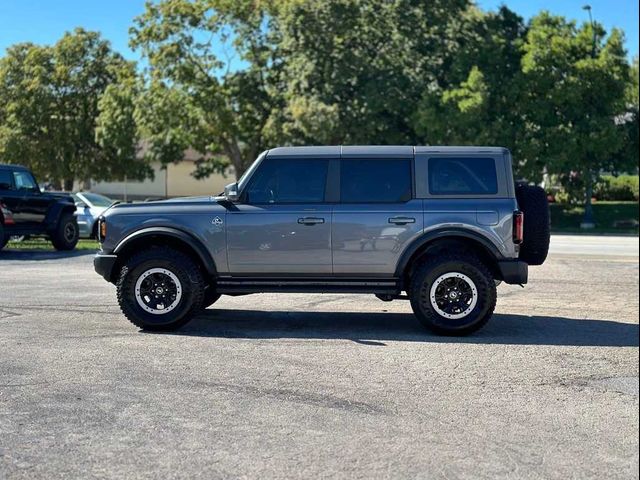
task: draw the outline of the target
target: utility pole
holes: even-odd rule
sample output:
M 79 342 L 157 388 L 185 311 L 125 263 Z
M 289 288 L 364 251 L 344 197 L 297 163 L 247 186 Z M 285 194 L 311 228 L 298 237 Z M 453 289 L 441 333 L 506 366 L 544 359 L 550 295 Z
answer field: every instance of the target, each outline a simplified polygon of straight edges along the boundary
M 592 171 L 591 162 L 592 158 L 590 158 L 586 181 L 585 204 L 585 211 L 583 220 L 580 225 L 582 229 L 593 229 L 595 226 L 595 222 L 593 214 L 592 203 L 594 176 L 594 172 Z M 589 19 L 592 31 L 592 39 L 591 58 L 596 59 L 596 50 L 597 40 L 595 27 L 592 16 L 592 7 L 588 4 L 582 7 L 582 9 L 588 11 Z M 590 152 L 588 155 L 591 156 Z

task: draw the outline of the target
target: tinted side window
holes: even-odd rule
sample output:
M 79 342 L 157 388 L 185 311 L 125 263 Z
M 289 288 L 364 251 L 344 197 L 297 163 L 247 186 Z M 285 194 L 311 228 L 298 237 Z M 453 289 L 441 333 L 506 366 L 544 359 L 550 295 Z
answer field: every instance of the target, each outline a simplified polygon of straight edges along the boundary
M 411 159 L 373 159 L 369 160 L 351 159 L 341 159 L 340 186 L 340 198 L 342 203 L 396 203 L 410 201 L 412 192 L 411 185 Z
M 482 195 L 497 194 L 498 190 L 495 160 L 491 158 L 474 157 L 470 158 L 456 157 L 429 158 L 428 171 L 430 193 L 436 195 L 470 195 L 475 194 Z
M 27 172 L 19 171 L 13 172 L 16 189 L 20 190 L 24 190 L 33 191 L 37 190 L 37 185 L 31 174 Z
M 285 203 L 318 203 L 324 201 L 328 166 L 328 159 L 271 159 L 267 158 L 260 165 L 248 184 L 246 202 L 254 204 Z
M 0 189 L 3 190 L 9 190 L 13 189 L 12 176 L 12 172 L 8 170 L 0 170 Z

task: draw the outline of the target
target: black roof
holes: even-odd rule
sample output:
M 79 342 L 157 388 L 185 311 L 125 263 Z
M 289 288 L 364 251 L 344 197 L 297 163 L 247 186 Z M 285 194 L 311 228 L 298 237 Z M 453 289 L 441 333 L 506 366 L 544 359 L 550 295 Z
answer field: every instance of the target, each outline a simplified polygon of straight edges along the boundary
M 30 171 L 28 168 L 21 165 L 9 164 L 0 164 L 0 170 L 15 170 Z
M 410 157 L 418 153 L 449 153 L 466 154 L 481 153 L 497 155 L 509 152 L 505 147 L 485 146 L 385 146 L 373 145 L 354 146 L 339 146 L 312 146 L 290 147 L 279 147 L 271 149 L 267 151 L 267 156 L 273 156 L 284 157 L 288 156 L 333 157 L 339 156 L 344 158 L 355 157 L 383 157 L 387 158 L 398 157 Z

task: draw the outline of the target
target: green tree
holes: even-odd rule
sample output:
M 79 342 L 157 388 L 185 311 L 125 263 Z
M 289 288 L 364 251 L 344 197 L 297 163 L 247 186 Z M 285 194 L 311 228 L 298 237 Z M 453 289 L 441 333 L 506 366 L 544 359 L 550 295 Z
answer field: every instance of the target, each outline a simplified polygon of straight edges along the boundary
M 439 89 L 428 88 L 424 90 L 414 117 L 415 127 L 419 134 L 421 142 L 431 144 L 504 145 L 515 149 L 522 129 L 517 103 L 523 85 L 520 65 L 522 56 L 521 48 L 526 32 L 526 27 L 521 17 L 502 6 L 497 12 L 484 13 L 476 8 L 469 8 L 461 18 L 461 24 L 453 39 L 456 53 L 448 67 L 446 78 Z
M 532 19 L 525 43 L 522 64 L 526 90 L 520 102 L 527 131 L 522 141 L 525 162 L 523 169 L 535 180 L 545 168 L 551 173 L 579 172 L 585 183 L 585 218 L 591 218 L 591 199 L 594 180 L 601 171 L 615 171 L 621 169 L 619 153 L 625 146 L 625 140 L 616 121 L 625 111 L 625 92 L 628 82 L 628 66 L 623 45 L 623 37 L 621 31 L 613 30 L 609 36 L 599 24 L 585 24 L 579 27 L 563 18 L 544 12 Z
M 614 158 L 617 169 L 611 173 L 625 172 L 630 173 L 637 173 L 640 159 L 639 153 L 640 149 L 639 134 L 639 79 L 638 56 L 633 59 L 630 70 L 629 81 L 627 85 L 625 97 L 626 109 L 624 113 L 617 118 L 616 122 L 624 139 L 624 147 Z
M 136 115 L 141 136 L 150 143 L 148 157 L 166 164 L 180 160 L 185 149 L 190 146 L 203 155 L 198 174 L 203 175 L 226 167 L 227 162 L 220 160 L 222 154 L 233 166 L 237 176 L 241 175 L 261 151 L 267 147 L 264 129 L 271 111 L 277 103 L 277 90 L 271 87 L 276 83 L 270 24 L 272 20 L 260 3 L 247 0 L 236 2 L 225 0 L 164 0 L 158 3 L 147 2 L 145 13 L 137 18 L 131 32 L 131 46 L 140 50 L 148 63 L 144 80 L 147 88 L 139 95 L 136 104 Z M 218 53 L 221 48 L 230 54 L 223 59 Z M 233 64 L 234 57 L 244 68 L 236 69 Z
M 336 0 L 324 2 L 289 1 L 281 3 L 277 11 L 277 40 L 276 51 L 280 60 L 284 106 L 269 117 L 269 131 L 274 138 L 294 144 L 322 143 L 327 144 L 393 144 L 414 143 L 417 138 L 412 119 L 422 92 L 429 89 L 438 89 L 446 79 L 446 73 L 456 54 L 456 44 L 451 41 L 460 24 L 460 15 L 470 6 L 467 0 L 446 1 L 438 0 L 427 2 L 415 0 Z
M 98 33 L 78 29 L 65 35 L 52 47 L 37 46 L 29 43 L 16 45 L 8 49 L 7 55 L 0 60 L 0 156 L 5 161 L 28 164 L 38 173 L 58 183 L 61 179 L 65 189 L 72 189 L 74 180 L 108 180 L 126 175 L 142 179 L 150 170 L 135 158 L 135 149 L 131 146 L 113 145 L 97 139 L 96 132 L 100 98 L 109 85 L 125 77 L 132 77 L 136 67 L 111 50 L 109 43 L 101 38 Z

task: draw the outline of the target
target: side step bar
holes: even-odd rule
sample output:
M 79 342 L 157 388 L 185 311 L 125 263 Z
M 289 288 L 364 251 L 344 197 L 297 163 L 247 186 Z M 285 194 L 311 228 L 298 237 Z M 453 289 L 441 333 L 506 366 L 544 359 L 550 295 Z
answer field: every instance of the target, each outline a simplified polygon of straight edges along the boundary
M 242 293 L 284 292 L 289 293 L 359 293 L 396 295 L 400 293 L 400 285 L 398 279 L 352 279 L 340 278 L 334 279 L 304 278 L 218 278 L 216 282 L 216 291 L 221 294 Z

